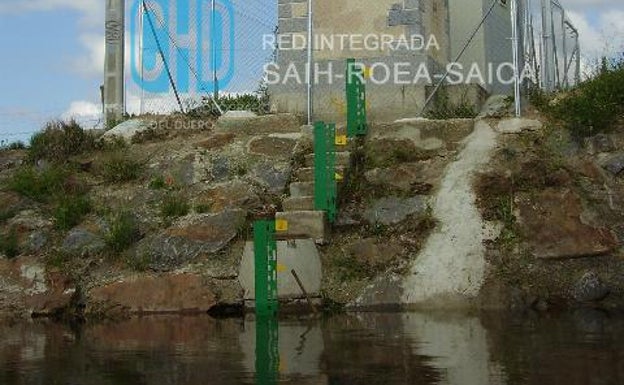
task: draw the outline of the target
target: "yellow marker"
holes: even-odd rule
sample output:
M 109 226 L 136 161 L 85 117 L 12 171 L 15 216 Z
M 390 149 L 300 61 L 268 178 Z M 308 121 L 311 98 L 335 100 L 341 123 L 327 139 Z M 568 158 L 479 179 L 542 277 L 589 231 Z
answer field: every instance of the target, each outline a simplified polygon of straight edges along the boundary
M 276 231 L 288 231 L 288 223 L 286 220 L 282 219 L 278 219 L 277 221 L 276 219 Z
M 364 66 L 362 71 L 364 80 L 365 79 L 370 79 L 371 73 L 371 67 L 365 66 Z
M 280 273 L 284 272 L 288 270 L 287 266 L 281 263 L 277 263 L 277 265 L 276 269 L 278 273 Z
M 341 174 L 335 173 L 335 180 L 338 181 L 343 181 L 344 177 Z
M 339 146 L 343 146 L 347 145 L 347 136 L 345 135 L 339 135 L 335 137 L 335 144 Z

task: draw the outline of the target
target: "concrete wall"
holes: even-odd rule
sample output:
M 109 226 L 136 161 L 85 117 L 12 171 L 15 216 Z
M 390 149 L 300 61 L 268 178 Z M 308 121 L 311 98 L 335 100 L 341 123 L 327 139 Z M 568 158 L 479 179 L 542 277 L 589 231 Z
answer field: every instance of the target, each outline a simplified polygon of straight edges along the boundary
M 487 78 L 489 64 L 493 65 L 495 70 L 501 63 L 512 62 L 512 54 L 510 9 L 509 0 L 505 2 L 499 0 L 493 11 L 475 37 L 466 51 L 458 61 L 463 65 L 465 74 L 473 63 L 477 63 L 485 78 L 485 82 L 480 85 L 491 93 L 511 94 L 513 86 L 501 84 L 494 76 L 494 82 L 490 83 Z M 492 0 L 449 0 L 451 48 L 451 58 L 455 59 L 492 4 Z M 504 78 L 509 78 L 513 75 L 510 71 L 503 71 Z
M 365 64 L 383 63 L 393 70 L 395 63 L 411 63 L 410 73 L 403 78 L 413 79 L 421 63 L 425 64 L 434 76 L 449 60 L 450 47 L 448 33 L 448 0 L 377 0 L 373 1 L 351 0 L 315 0 L 314 5 L 314 35 L 333 36 L 342 34 L 359 35 L 391 35 L 397 39 L 402 36 L 422 35 L 426 37 L 434 33 L 441 50 L 391 50 L 380 46 L 378 50 L 332 50 L 325 46 L 315 50 L 314 60 L 322 71 L 332 70 L 333 78 L 330 82 L 326 74 L 319 76 L 320 82 L 315 82 L 313 106 L 315 120 L 321 119 L 343 122 L 346 118 L 345 81 L 345 59 L 352 57 Z M 417 84 L 399 84 L 392 75 L 389 81 L 379 84 L 367 83 L 367 103 L 370 119 L 387 120 L 416 116 L 425 101 L 425 86 L 432 84 L 423 80 Z M 305 50 L 279 50 L 277 63 L 283 76 L 288 65 L 295 63 L 298 72 L 302 77 L 303 82 L 291 81 L 269 87 L 274 107 L 280 112 L 306 113 L 307 99 L 305 80 L 307 54 Z M 279 0 L 279 31 L 281 35 L 291 35 L 307 36 L 307 10 L 308 4 L 306 0 Z M 383 78 L 381 71 L 377 79 Z

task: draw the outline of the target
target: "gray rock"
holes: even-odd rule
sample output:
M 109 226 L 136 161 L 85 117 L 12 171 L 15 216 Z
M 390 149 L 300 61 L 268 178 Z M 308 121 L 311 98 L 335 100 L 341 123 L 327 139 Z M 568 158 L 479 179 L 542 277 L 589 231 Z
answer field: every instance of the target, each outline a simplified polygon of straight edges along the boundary
M 212 160 L 211 174 L 214 181 L 222 181 L 227 180 L 230 176 L 230 163 L 228 159 L 223 157 L 218 157 Z
M 612 152 L 616 150 L 616 146 L 614 140 L 609 135 L 603 134 L 599 134 L 585 139 L 584 143 L 588 154 L 593 155 L 599 153 L 605 153 Z
M 385 197 L 375 202 L 364 214 L 364 218 L 371 224 L 378 223 L 385 225 L 390 225 L 397 224 L 401 222 L 411 215 L 418 214 L 422 214 L 427 208 L 428 201 L 426 196 L 416 196 L 409 198 Z
M 71 230 L 64 240 L 62 247 L 63 251 L 73 254 L 94 254 L 103 251 L 106 246 L 104 239 L 84 229 L 76 228 Z
M 590 302 L 599 301 L 605 298 L 610 292 L 609 288 L 600 278 L 595 272 L 591 271 L 586 273 L 577 281 L 572 290 L 572 295 L 575 300 L 579 302 Z
M 619 153 L 612 156 L 608 157 L 601 162 L 601 166 L 608 171 L 614 175 L 618 175 L 624 168 L 624 153 Z
M 103 134 L 102 137 L 103 140 L 113 140 L 115 137 L 124 139 L 126 142 L 130 143 L 133 137 L 137 134 L 152 128 L 156 126 L 156 122 L 140 119 L 132 119 L 123 122 L 118 125 L 112 129 Z
M 478 116 L 479 118 L 492 117 L 501 117 L 511 115 L 512 111 L 512 103 L 510 103 L 508 96 L 504 95 L 492 95 L 486 102 Z
M 159 271 L 169 271 L 179 267 L 200 257 L 213 254 L 223 249 L 236 237 L 245 222 L 246 212 L 241 210 L 230 210 L 215 214 L 193 214 L 180 219 L 176 224 L 160 233 L 146 238 L 140 242 L 135 253 L 135 257 L 143 261 L 147 261 L 150 268 Z
M 252 177 L 261 184 L 266 187 L 269 192 L 273 194 L 279 195 L 283 193 L 291 177 L 292 169 L 290 165 L 286 163 L 276 164 L 265 162 L 263 162 L 256 165 L 251 172 Z
M 378 277 L 375 281 L 365 288 L 358 298 L 347 306 L 350 308 L 359 309 L 388 310 L 397 310 L 401 308 L 403 292 L 402 284 L 403 280 L 400 276 L 392 274 L 393 275 Z
M 44 231 L 37 230 L 31 233 L 28 237 L 26 241 L 26 247 L 29 251 L 36 252 L 41 251 L 48 241 L 48 234 Z

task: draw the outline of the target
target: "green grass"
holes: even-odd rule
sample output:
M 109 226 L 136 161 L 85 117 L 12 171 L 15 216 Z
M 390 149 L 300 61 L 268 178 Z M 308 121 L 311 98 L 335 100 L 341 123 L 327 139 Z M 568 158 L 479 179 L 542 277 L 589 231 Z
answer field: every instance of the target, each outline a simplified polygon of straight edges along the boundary
M 18 238 L 16 230 L 12 227 L 7 234 L 0 235 L 0 252 L 6 256 L 7 258 L 12 259 L 18 256 L 20 252 L 19 249 L 19 245 Z
M 166 188 L 167 186 L 166 182 L 163 176 L 158 176 L 153 178 L 152 178 L 149 183 L 148 188 L 152 189 L 153 190 L 158 190 Z
M 83 219 L 91 210 L 91 203 L 89 198 L 85 195 L 70 196 L 59 197 L 54 206 L 53 213 L 56 228 L 60 230 L 68 230 L 79 224 Z
M 101 166 L 100 172 L 105 181 L 112 184 L 131 182 L 141 177 L 144 168 L 142 164 L 126 155 L 117 153 L 114 153 L 105 158 Z
M 188 214 L 190 210 L 190 206 L 188 202 L 182 195 L 178 194 L 167 194 L 163 199 L 160 206 L 160 214 L 163 219 L 168 223 L 173 219 L 184 216 Z
M 21 195 L 42 203 L 48 202 L 57 194 L 65 189 L 65 183 L 69 174 L 68 170 L 56 166 L 52 166 L 41 170 L 31 166 L 26 166 L 17 170 L 7 182 L 8 189 L 18 193 Z
M 127 249 L 140 238 L 140 231 L 135 218 L 129 211 L 122 211 L 112 215 L 109 219 L 109 230 L 106 236 L 106 243 L 108 247 L 112 252 L 119 253 Z
M 610 61 L 605 59 L 595 76 L 585 81 L 561 96 L 560 100 L 555 99 L 548 103 L 544 103 L 542 95 L 538 100 L 538 107 L 563 122 L 576 139 L 610 131 L 613 127 L 615 122 L 624 115 L 624 56 Z

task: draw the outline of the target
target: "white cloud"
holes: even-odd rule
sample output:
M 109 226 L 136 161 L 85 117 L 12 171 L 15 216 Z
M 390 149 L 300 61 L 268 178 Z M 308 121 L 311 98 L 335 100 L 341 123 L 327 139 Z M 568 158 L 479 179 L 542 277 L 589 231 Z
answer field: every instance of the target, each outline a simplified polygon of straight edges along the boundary
M 100 105 L 87 101 L 76 101 L 71 103 L 69 109 L 61 115 L 61 119 L 65 120 L 74 119 L 84 127 L 89 128 L 95 127 L 101 125 L 102 121 L 102 110 Z
M 87 52 L 78 57 L 72 58 L 70 61 L 70 65 L 74 72 L 86 76 L 94 76 L 92 77 L 102 76 L 104 70 L 105 50 L 105 43 L 103 34 L 93 33 L 83 33 L 79 38 L 80 43 Z

